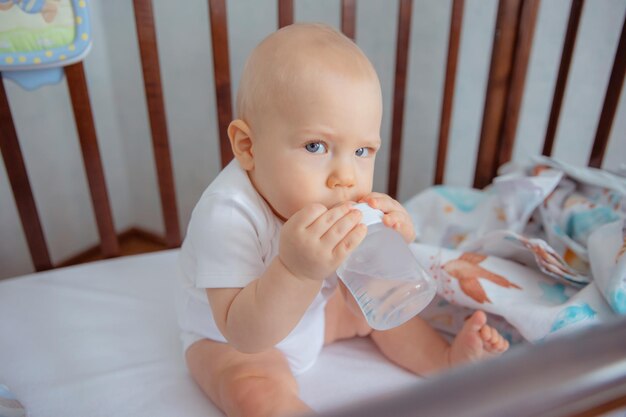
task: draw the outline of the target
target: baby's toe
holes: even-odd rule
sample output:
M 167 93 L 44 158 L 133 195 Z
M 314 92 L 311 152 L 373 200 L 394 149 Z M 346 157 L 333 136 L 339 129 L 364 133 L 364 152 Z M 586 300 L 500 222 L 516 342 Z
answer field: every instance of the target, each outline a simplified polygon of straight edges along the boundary
M 509 344 L 507 340 L 501 337 L 501 340 L 496 344 L 492 346 L 494 346 L 494 350 L 492 351 L 499 353 L 506 352 L 504 351 L 508 350 Z
M 507 340 L 494 329 L 492 329 L 492 337 L 486 345 L 486 350 L 493 353 L 501 353 L 507 350 L 509 346 L 509 344 Z
M 502 337 L 497 330 L 488 325 L 484 325 L 480 331 L 480 335 L 483 342 L 489 345 L 497 345 L 502 339 Z
M 487 325 L 483 325 L 479 332 L 480 337 L 483 341 L 487 343 L 491 340 L 492 336 L 492 331 L 491 327 Z
M 498 331 L 492 328 L 491 329 L 491 335 L 490 342 L 492 345 L 496 345 L 501 343 L 504 339 L 503 338 Z

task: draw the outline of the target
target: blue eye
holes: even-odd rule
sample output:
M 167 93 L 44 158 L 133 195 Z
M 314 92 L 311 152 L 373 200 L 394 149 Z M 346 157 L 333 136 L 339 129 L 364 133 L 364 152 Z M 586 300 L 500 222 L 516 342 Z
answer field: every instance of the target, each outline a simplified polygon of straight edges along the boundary
M 308 152 L 313 153 L 322 153 L 326 152 L 326 146 L 321 142 L 312 142 L 305 145 L 305 148 Z
M 369 152 L 370 152 L 369 148 L 365 148 L 364 147 L 357 149 L 355 152 L 356 156 L 361 157 L 365 157 L 369 156 Z

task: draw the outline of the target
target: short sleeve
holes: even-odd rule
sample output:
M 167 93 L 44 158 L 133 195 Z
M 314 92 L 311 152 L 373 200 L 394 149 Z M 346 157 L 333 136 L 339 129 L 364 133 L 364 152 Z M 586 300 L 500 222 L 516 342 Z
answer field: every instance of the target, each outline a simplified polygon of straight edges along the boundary
M 225 195 L 220 194 L 206 196 L 194 210 L 189 226 L 187 234 L 195 262 L 195 285 L 199 288 L 230 288 L 243 287 L 261 275 L 265 269 L 260 238 L 264 238 L 262 225 L 259 216 L 255 215 L 254 208 L 239 199 L 234 195 Z

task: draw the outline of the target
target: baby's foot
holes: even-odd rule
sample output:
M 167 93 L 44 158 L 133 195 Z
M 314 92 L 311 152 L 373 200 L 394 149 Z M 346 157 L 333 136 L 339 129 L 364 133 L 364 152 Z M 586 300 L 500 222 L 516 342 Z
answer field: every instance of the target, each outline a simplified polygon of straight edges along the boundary
M 486 314 L 482 311 L 476 311 L 473 315 L 468 318 L 460 331 L 450 346 L 450 365 L 454 366 L 461 363 L 470 362 L 474 362 L 487 357 L 496 356 L 506 351 L 509 347 L 508 341 L 494 328 L 486 324 L 487 319 Z

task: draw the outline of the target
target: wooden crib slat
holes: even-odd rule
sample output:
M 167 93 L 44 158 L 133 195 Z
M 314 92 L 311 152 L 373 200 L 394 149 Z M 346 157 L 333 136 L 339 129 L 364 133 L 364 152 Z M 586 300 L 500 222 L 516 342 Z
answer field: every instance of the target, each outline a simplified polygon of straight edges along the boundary
M 506 104 L 512 68 L 518 21 L 522 0 L 500 0 L 498 8 L 487 91 L 484 108 L 479 148 L 476 163 L 474 187 L 481 188 L 489 184 L 494 176 L 497 168 L 496 164 L 499 150 L 499 143 Z
M 494 168 L 496 169 L 503 164 L 511 160 L 524 90 L 525 82 L 535 29 L 540 0 L 525 0 L 522 5 L 518 27 L 518 31 L 509 90 L 500 141 L 498 159 Z
M 440 122 L 438 146 L 437 159 L 435 170 L 434 184 L 442 184 L 444 179 L 445 167 L 447 153 L 450 125 L 453 107 L 453 101 L 456 77 L 456 70 L 462 25 L 464 5 L 464 0 L 454 0 L 453 2 L 451 15 L 446 70 L 442 108 Z
M 389 172 L 387 192 L 391 197 L 396 198 L 397 194 L 399 173 L 400 171 L 400 156 L 402 144 L 402 134 L 404 111 L 406 80 L 408 61 L 408 52 L 410 37 L 412 10 L 412 0 L 401 0 L 398 15 L 398 23 L 396 49 L 396 59 L 394 89 L 393 104 L 390 158 Z
M 293 24 L 294 20 L 294 15 L 293 0 L 278 0 L 278 24 L 279 28 Z
M 44 271 L 52 268 L 52 263 L 49 254 L 43 231 L 25 166 L 4 85 L 0 73 L 0 148 L 9 180 L 33 263 L 36 271 Z
M 226 0 L 209 0 L 209 8 L 211 31 L 213 55 L 215 85 L 218 113 L 218 122 L 220 142 L 221 161 L 222 167 L 226 166 L 233 157 L 232 151 L 227 133 L 227 129 L 232 119 L 232 109 L 229 55 L 226 4 Z
M 163 98 L 156 34 L 151 0 L 134 0 L 134 7 L 136 28 L 140 51 L 145 91 L 149 115 L 152 140 L 163 215 L 166 232 L 166 245 L 171 248 L 180 246 L 180 233 L 174 181 L 169 144 L 165 110 Z
M 613 66 L 606 92 L 603 106 L 599 121 L 593 146 L 589 161 L 589 166 L 597 168 L 601 168 L 603 159 L 608 143 L 613 120 L 619 103 L 619 99 L 623 86 L 626 69 L 626 18 L 625 18 L 616 52 Z
M 75 118 L 84 165 L 90 190 L 92 201 L 101 242 L 102 253 L 104 257 L 112 257 L 120 255 L 119 246 L 115 230 L 98 146 L 84 70 L 82 61 L 65 67 L 65 73 L 67 80 Z
M 355 0 L 342 0 L 341 5 L 341 29 L 344 35 L 345 35 L 354 41 L 356 32 L 356 5 Z
M 569 17 L 561 58 L 548 124 L 546 132 L 542 154 L 546 156 L 551 156 L 559 118 L 568 77 L 575 44 L 584 2 L 584 0 L 572 0 Z

